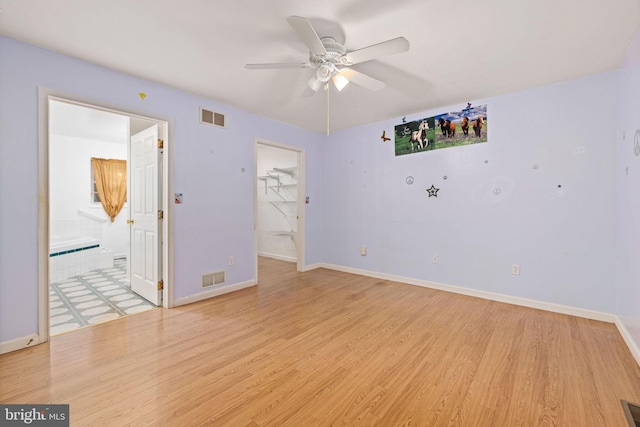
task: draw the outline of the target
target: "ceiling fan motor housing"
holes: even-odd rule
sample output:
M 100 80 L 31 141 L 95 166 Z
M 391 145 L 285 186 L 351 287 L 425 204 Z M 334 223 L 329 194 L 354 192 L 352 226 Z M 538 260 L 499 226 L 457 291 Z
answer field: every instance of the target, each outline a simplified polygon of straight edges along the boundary
M 341 64 L 342 65 L 351 65 L 345 56 L 346 50 L 343 45 L 339 43 L 332 37 L 322 37 L 321 41 L 327 53 L 325 54 L 316 54 L 312 52 L 310 54 L 310 62 L 319 68 L 324 64 L 329 63 L 335 65 Z

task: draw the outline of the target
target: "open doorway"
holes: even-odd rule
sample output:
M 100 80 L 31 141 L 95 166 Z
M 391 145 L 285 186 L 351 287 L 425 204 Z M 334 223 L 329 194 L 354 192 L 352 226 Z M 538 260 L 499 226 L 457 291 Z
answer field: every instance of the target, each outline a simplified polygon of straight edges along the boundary
M 299 148 L 262 140 L 256 140 L 256 194 L 255 201 L 256 223 L 256 255 L 295 263 L 297 271 L 303 271 L 304 261 L 304 151 Z M 256 261 L 256 277 L 258 276 L 257 265 Z
M 41 306 L 41 314 L 48 313 L 49 336 L 154 308 L 162 304 L 163 263 L 162 248 L 163 237 L 162 226 L 165 186 L 162 179 L 163 149 L 161 134 L 167 130 L 167 123 L 52 97 L 47 100 L 48 112 L 48 247 L 47 310 Z

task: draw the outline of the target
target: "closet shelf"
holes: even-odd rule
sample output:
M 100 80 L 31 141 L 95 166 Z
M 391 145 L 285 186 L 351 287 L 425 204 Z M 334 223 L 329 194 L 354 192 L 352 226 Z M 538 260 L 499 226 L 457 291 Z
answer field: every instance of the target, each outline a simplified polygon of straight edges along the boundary
M 269 235 L 278 236 L 287 236 L 294 237 L 296 236 L 296 232 L 294 231 L 286 231 L 282 230 L 284 231 L 274 231 L 268 232 Z
M 273 175 L 268 172 L 267 171 L 267 175 L 259 176 L 258 175 L 257 179 L 263 181 L 265 186 L 265 195 L 268 191 L 268 180 L 272 179 L 273 180 L 277 181 L 277 186 L 281 186 L 280 176 L 278 175 Z
M 264 182 L 265 187 L 266 201 L 285 218 L 290 225 L 294 223 L 297 219 L 297 214 L 296 210 L 297 204 L 297 193 L 295 190 L 297 187 L 296 177 L 297 173 L 297 166 L 291 167 L 274 167 L 265 171 L 263 176 L 258 176 L 258 179 Z M 295 236 L 290 232 L 278 231 L 267 232 L 271 235 L 284 235 Z M 282 225 L 276 226 L 277 227 L 284 227 Z
M 289 167 L 285 168 L 274 168 L 270 171 L 267 172 L 267 174 L 271 173 L 276 174 L 276 173 L 280 173 L 288 175 L 293 178 L 295 175 L 297 171 L 297 167 Z
M 279 206 L 295 204 L 297 203 L 294 201 L 270 201 L 272 202 L 268 202 L 279 211 L 285 218 L 289 218 L 290 214 L 284 211 L 289 211 L 292 209 L 285 208 L 285 210 L 284 210 Z

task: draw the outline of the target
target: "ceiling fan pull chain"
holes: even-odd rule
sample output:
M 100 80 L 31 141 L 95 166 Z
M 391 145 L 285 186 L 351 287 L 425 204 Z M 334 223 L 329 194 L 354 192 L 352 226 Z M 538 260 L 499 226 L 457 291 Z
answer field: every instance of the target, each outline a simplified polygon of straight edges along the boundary
M 325 89 L 327 92 L 327 135 L 329 135 L 330 129 L 330 103 L 329 96 L 330 90 L 328 82 L 326 83 L 325 84 Z

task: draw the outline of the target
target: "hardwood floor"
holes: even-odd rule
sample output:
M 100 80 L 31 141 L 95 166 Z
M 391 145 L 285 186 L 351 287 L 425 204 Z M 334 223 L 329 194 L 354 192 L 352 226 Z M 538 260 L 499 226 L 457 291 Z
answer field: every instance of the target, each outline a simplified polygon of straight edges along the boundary
M 326 426 L 330 425 L 431 426 L 626 426 L 620 399 L 640 403 L 640 370 L 614 325 L 433 290 L 321 269 L 302 274 L 295 272 L 295 264 L 260 258 L 260 286 L 174 309 L 146 312 L 53 337 L 50 343 L 0 356 L 0 403 L 70 403 L 71 425 L 133 425 Z

